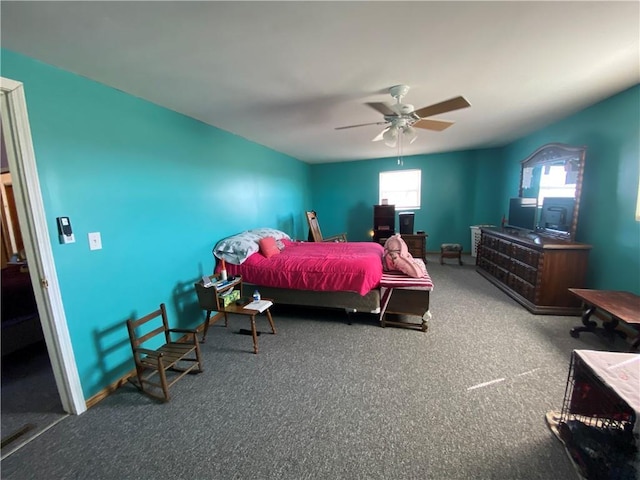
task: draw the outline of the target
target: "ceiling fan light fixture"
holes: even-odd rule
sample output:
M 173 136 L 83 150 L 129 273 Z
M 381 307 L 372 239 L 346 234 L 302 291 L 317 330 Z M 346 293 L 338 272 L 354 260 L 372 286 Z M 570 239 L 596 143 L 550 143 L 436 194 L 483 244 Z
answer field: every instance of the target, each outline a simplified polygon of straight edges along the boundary
M 384 132 L 383 137 L 383 139 L 386 145 L 390 147 L 395 147 L 397 143 L 398 135 L 398 128 L 394 125 Z
M 417 139 L 417 134 L 416 129 L 411 126 L 407 126 L 404 130 L 405 139 L 411 144 Z
M 403 143 L 413 144 L 418 136 L 416 128 L 437 131 L 441 131 L 453 125 L 452 121 L 429 119 L 428 117 L 468 107 L 470 103 L 462 96 L 454 97 L 441 102 L 417 109 L 411 104 L 401 102 L 409 90 L 409 86 L 401 84 L 390 88 L 389 93 L 396 103 L 392 105 L 385 102 L 367 102 L 366 105 L 382 114 L 384 121 L 338 127 L 338 130 L 369 125 L 386 125 L 385 129 L 380 132 L 371 140 L 375 142 L 383 140 L 386 146 L 393 148 L 398 148 L 398 164 L 402 166 Z

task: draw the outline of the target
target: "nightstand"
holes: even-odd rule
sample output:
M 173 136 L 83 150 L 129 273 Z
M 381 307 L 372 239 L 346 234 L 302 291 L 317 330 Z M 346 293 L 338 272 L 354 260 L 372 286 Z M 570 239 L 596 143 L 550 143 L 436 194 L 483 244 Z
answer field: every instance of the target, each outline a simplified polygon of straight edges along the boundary
M 429 236 L 426 234 L 401 234 L 401 238 L 404 240 L 407 245 L 410 254 L 415 258 L 419 258 L 426 261 L 426 238 Z
M 258 354 L 258 345 L 255 318 L 258 315 L 264 313 L 269 323 L 272 333 L 277 334 L 269 308 L 274 303 L 269 299 L 262 299 L 268 302 L 266 306 L 258 310 L 246 307 L 252 301 L 242 296 L 242 277 L 238 276 L 234 278 L 223 282 L 218 276 L 211 276 L 210 278 L 213 285 L 206 288 L 201 280 L 194 284 L 196 291 L 200 307 L 206 311 L 204 327 L 201 343 L 205 342 L 210 323 L 214 323 L 221 318 L 225 317 L 225 327 L 228 326 L 228 314 L 234 314 L 250 317 L 251 332 L 253 340 L 253 349 L 254 353 Z M 237 288 L 239 291 L 239 299 L 231 301 L 225 304 L 224 295 L 231 292 Z M 212 311 L 218 312 L 211 318 Z
M 198 299 L 199 304 L 202 309 L 206 311 L 206 314 L 201 343 L 205 342 L 210 323 L 214 323 L 224 316 L 226 324 L 227 319 L 221 294 L 239 288 L 240 298 L 242 298 L 242 277 L 238 276 L 231 280 L 223 282 L 218 276 L 214 275 L 209 277 L 213 285 L 206 288 L 201 280 L 194 284 Z M 217 312 L 212 318 L 211 315 L 213 311 Z

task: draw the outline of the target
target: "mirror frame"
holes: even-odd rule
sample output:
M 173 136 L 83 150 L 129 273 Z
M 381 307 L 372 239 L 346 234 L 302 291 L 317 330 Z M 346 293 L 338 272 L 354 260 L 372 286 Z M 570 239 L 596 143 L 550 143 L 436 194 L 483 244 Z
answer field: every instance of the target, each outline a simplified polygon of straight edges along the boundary
M 539 148 L 528 157 L 521 162 L 519 190 L 519 196 L 522 197 L 523 193 L 523 188 L 524 172 L 525 168 L 533 168 L 539 166 L 550 165 L 573 160 L 577 160 L 578 164 L 578 168 L 574 195 L 575 203 L 570 231 L 565 235 L 550 232 L 545 229 L 539 229 L 540 233 L 574 241 L 577 226 L 584 171 L 584 167 L 586 154 L 586 147 L 573 146 L 559 143 L 549 143 Z

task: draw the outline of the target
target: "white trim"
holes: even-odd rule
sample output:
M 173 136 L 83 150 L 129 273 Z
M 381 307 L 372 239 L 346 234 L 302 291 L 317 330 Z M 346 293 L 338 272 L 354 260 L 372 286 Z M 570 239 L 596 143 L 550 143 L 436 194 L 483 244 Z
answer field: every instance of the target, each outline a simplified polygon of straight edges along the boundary
M 22 83 L 0 77 L 1 108 L 2 126 L 13 183 L 19 222 L 24 242 L 25 250 L 41 323 L 63 409 L 68 413 L 77 414 L 83 413 L 87 409 L 72 348 L 54 262 L 37 171 L 24 91 Z

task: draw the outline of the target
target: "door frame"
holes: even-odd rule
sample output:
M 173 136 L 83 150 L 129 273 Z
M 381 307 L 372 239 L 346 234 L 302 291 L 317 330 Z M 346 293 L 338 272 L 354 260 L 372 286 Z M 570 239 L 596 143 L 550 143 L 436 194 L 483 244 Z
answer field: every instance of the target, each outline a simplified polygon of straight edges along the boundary
M 27 110 L 23 84 L 0 76 L 2 132 L 4 136 L 9 166 L 13 183 L 20 228 L 23 236 L 25 252 L 41 324 L 62 406 L 65 412 L 73 414 L 80 414 L 87 410 L 71 342 L 54 261 L 37 170 Z

